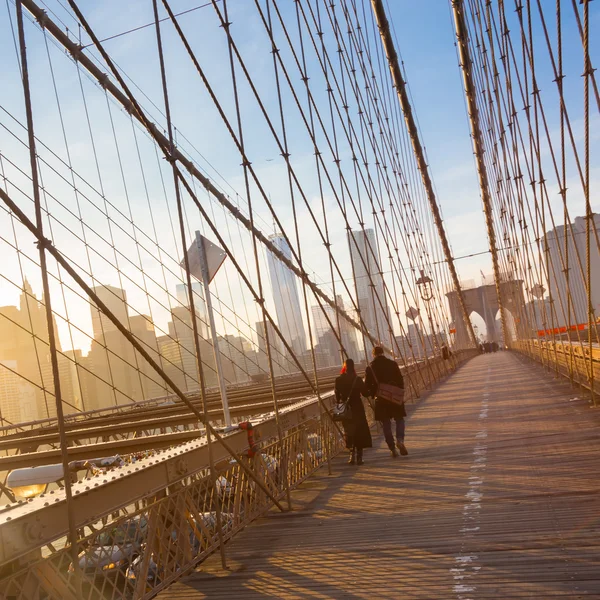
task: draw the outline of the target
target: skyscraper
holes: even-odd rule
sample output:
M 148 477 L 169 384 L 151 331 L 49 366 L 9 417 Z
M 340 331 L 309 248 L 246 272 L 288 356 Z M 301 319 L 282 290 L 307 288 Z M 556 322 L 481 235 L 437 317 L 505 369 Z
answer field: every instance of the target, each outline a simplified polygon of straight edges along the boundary
M 276 333 L 271 323 L 267 321 L 267 327 L 269 342 L 273 364 L 273 368 L 275 376 L 281 375 L 283 371 L 288 372 L 289 370 L 281 342 L 280 338 Z M 256 329 L 259 349 L 258 356 L 259 364 L 263 372 L 269 372 L 268 360 L 265 337 L 264 322 L 259 320 L 256 324 Z
M 192 281 L 192 288 L 194 299 L 194 306 L 196 313 L 198 330 L 200 337 L 208 339 L 209 335 L 205 301 L 204 296 L 203 283 L 196 281 Z M 177 299 L 184 307 L 189 308 L 189 301 L 187 288 L 187 284 L 176 284 L 176 295 Z
M 307 348 L 305 331 L 302 318 L 301 308 L 295 275 L 274 255 L 269 251 L 267 255 L 271 283 L 275 305 L 278 326 L 287 342 L 292 348 L 296 355 L 301 355 Z M 291 259 L 291 250 L 284 237 L 280 235 L 273 235 L 268 238 L 287 258 Z
M 166 387 L 152 368 L 147 362 L 108 318 L 94 304 L 90 305 L 94 337 L 88 357 L 91 369 L 95 377 L 93 399 L 95 405 L 88 408 L 104 408 L 111 405 L 128 403 L 166 394 Z M 93 289 L 97 295 L 125 327 L 129 329 L 151 356 L 158 362 L 159 354 L 154 327 L 147 315 L 128 315 L 126 291 L 110 286 L 98 286 Z
M 163 367 L 179 388 L 185 391 L 197 391 L 200 387 L 195 344 L 190 309 L 179 305 L 171 310 L 171 320 L 168 324 L 168 334 L 158 339 L 160 353 L 163 358 Z M 199 335 L 200 356 L 203 367 L 204 384 L 208 388 L 216 386 L 217 381 L 212 344 Z M 198 330 L 201 331 L 200 320 L 197 319 Z
M 568 239 L 568 255 L 570 302 L 570 321 L 568 325 L 587 324 L 588 320 L 587 299 L 587 288 L 579 266 L 579 260 L 586 271 L 586 222 L 585 217 L 575 217 L 572 226 L 572 235 L 569 227 L 567 231 Z M 564 271 L 565 251 L 565 227 L 561 225 L 546 233 L 546 237 L 550 258 L 548 267 L 549 277 L 549 290 L 552 295 L 556 321 L 555 326 L 567 325 L 567 282 Z M 591 287 L 592 304 L 596 317 L 600 314 L 600 255 L 592 233 L 592 239 L 590 259 L 592 276 Z M 597 230 L 600 228 L 600 215 L 593 214 L 593 223 Z M 550 312 L 547 317 L 550 327 Z
M 127 297 L 125 290 L 111 286 L 100 285 L 92 288 L 94 292 L 99 298 L 118 319 L 126 327 L 128 327 Z M 104 335 L 114 331 L 118 331 L 117 328 L 107 316 L 98 309 L 95 305 L 91 305 L 91 312 L 93 335 L 94 339 L 101 341 Z
M 29 282 L 25 279 L 19 301 L 19 307 L 13 306 L 0 307 L 0 361 L 16 361 L 16 371 L 20 377 L 34 385 L 36 407 L 28 412 L 40 418 L 52 417 L 56 415 L 56 405 L 53 397 L 54 385 L 49 352 L 49 335 L 44 302 L 37 299 Z M 63 376 L 64 356 L 59 355 L 59 369 L 62 382 Z M 60 340 L 55 334 L 56 350 L 61 351 Z M 66 383 L 62 398 L 68 398 L 68 387 Z M 0 403 L 4 403 L 6 399 L 0 393 Z M 14 388 L 12 383 L 4 388 L 6 390 Z M 56 323 L 53 316 L 54 330 L 56 333 Z
M 34 386 L 19 375 L 17 360 L 13 361 L 0 361 L 0 422 L 3 426 L 9 424 L 13 424 L 37 420 L 39 416 L 36 398 L 36 391 Z
M 337 327 L 338 323 L 336 312 L 333 307 L 323 304 L 323 307 L 317 305 L 312 307 L 312 314 L 314 326 L 314 331 L 315 343 L 320 343 L 322 338 L 333 331 L 330 322 L 340 338 L 343 346 L 350 357 L 357 361 L 361 359 L 358 348 L 355 329 L 347 320 L 342 317 L 339 320 L 339 332 Z M 335 343 L 337 350 L 331 357 L 335 364 L 340 360 L 339 345 L 339 341 L 335 338 Z M 341 295 L 336 295 L 336 304 L 342 310 L 344 310 L 344 303 Z
M 386 298 L 383 277 L 375 235 L 373 229 L 367 229 L 363 231 L 348 231 L 348 239 L 351 259 L 354 271 L 355 284 L 358 304 L 362 318 L 369 332 L 382 343 L 389 343 L 390 313 Z M 369 349 L 372 345 L 367 341 Z

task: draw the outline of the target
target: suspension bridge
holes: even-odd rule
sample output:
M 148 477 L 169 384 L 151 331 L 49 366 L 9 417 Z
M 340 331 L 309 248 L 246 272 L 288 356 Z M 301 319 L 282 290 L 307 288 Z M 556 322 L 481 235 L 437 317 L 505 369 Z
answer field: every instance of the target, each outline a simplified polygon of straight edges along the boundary
M 579 598 L 600 596 L 597 500 L 600 446 L 599 395 L 600 222 L 595 214 L 600 100 L 595 73 L 599 8 L 589 0 L 438 0 L 427 10 L 445 15 L 454 79 L 464 101 L 462 139 L 473 147 L 468 171 L 478 187 L 459 191 L 474 198 L 485 235 L 472 231 L 458 241 L 452 225 L 462 214 L 446 186 L 436 186 L 436 168 L 426 149 L 444 141 L 445 127 L 432 140 L 420 104 L 451 121 L 445 96 L 427 97 L 418 86 L 443 74 L 435 64 L 415 84 L 402 28 L 417 8 L 380 0 L 211 0 L 200 3 L 163 0 L 89 7 L 74 0 L 8 0 L 0 10 L 2 77 L 0 111 L 0 598 L 8 600 L 267 597 L 312 598 Z M 345 358 L 353 358 L 362 377 L 377 346 L 402 368 L 408 412 L 408 456 L 391 458 L 367 398 L 363 400 L 375 443 L 361 467 L 345 465 L 343 430 L 333 418 L 335 380 Z M 489 264 L 480 286 L 464 277 Z

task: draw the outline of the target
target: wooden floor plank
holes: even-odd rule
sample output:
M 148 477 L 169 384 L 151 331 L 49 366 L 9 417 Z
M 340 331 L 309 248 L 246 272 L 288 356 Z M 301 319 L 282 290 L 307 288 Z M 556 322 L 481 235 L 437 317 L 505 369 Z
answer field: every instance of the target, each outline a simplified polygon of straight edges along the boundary
M 408 420 L 407 439 L 410 456 L 392 459 L 379 436 L 375 448 L 365 453 L 365 466 L 349 467 L 342 458 L 335 459 L 333 476 L 321 470 L 294 493 L 295 512 L 284 514 L 273 512 L 246 529 L 226 548 L 230 569 L 223 573 L 217 556 L 209 559 L 199 569 L 158 596 L 162 600 L 217 598 L 361 599 L 394 598 L 474 600 L 504 598 L 600 598 L 600 415 L 563 382 L 555 380 L 539 367 L 512 353 L 497 353 L 472 360 L 420 402 Z

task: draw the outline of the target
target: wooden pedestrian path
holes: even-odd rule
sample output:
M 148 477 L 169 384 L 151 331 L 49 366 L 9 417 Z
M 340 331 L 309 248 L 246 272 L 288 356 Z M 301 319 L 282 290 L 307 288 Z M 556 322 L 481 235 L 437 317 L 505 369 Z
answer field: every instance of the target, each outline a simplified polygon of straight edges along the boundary
M 350 599 L 408 598 L 465 600 L 509 598 L 600 598 L 600 414 L 561 380 L 556 382 L 545 370 L 512 353 L 501 353 L 474 358 L 417 405 L 408 420 L 407 437 L 408 456 L 392 460 L 380 434 L 375 436 L 375 448 L 365 453 L 365 466 L 349 467 L 344 456 L 334 460 L 332 477 L 324 468 L 295 491 L 293 513 L 272 513 L 254 523 L 227 545 L 228 571 L 221 570 L 219 556 L 213 556 L 195 571 L 158 596 L 162 600 L 290 598 L 295 599 L 341 598 Z

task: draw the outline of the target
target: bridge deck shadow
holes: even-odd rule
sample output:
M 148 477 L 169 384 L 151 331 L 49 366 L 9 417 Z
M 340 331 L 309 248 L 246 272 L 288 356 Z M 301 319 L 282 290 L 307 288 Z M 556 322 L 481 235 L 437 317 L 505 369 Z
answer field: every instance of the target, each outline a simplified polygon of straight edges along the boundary
M 222 571 L 218 555 L 210 558 L 195 571 L 158 596 L 162 600 L 214 598 L 348 598 L 424 598 L 569 598 L 600 597 L 600 513 L 597 506 L 600 483 L 600 415 L 563 382 L 554 380 L 540 368 L 509 352 L 475 358 L 420 402 L 409 418 L 407 432 L 408 457 L 392 459 L 380 436 L 375 436 L 375 448 L 365 453 L 365 466 L 349 467 L 342 456 L 334 460 L 332 477 L 324 468 L 293 493 L 294 512 L 282 514 L 273 511 L 250 526 L 226 547 L 230 570 Z

